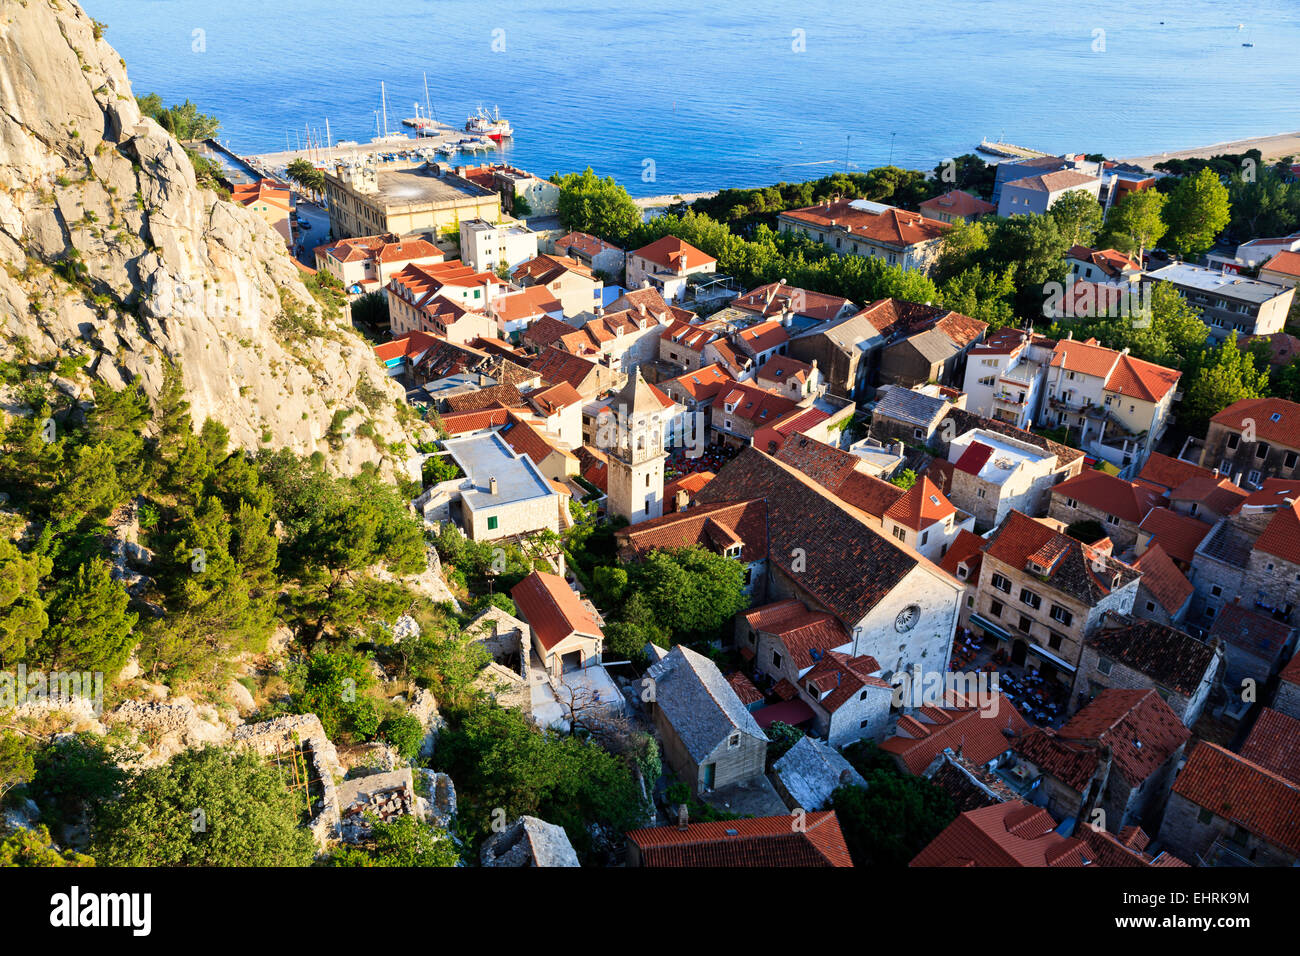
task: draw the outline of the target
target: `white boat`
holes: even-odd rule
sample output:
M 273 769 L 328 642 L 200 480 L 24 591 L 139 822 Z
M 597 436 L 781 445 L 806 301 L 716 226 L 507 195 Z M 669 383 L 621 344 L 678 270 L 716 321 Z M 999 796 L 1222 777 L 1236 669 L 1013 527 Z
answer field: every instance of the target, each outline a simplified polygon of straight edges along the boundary
M 464 128 L 467 132 L 487 137 L 496 142 L 513 135 L 513 131 L 509 122 L 500 117 L 499 108 L 495 107 L 492 114 L 488 114 L 481 105 L 475 114 L 468 117 Z

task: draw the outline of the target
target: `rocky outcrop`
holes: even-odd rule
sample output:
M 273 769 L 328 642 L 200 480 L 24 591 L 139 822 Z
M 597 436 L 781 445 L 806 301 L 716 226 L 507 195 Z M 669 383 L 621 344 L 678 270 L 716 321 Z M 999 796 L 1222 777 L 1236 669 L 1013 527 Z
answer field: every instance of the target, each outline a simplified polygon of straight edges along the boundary
M 257 215 L 197 185 L 192 165 L 182 146 L 152 120 L 141 116 L 120 58 L 102 38 L 94 21 L 70 0 L 29 0 L 0 7 L 0 358 L 12 359 L 21 339 L 38 362 L 62 355 L 86 356 L 88 373 L 117 387 L 138 379 L 153 394 L 163 381 L 164 359 L 180 361 L 196 427 L 208 416 L 226 424 L 234 444 L 285 446 L 299 453 L 322 451 L 339 471 L 352 474 L 367 460 L 393 467 L 369 437 L 330 434 L 335 412 L 358 408 L 349 425 L 369 419 L 382 442 L 402 441 L 394 403 L 401 391 L 378 369 L 368 346 L 346 323 L 322 316 L 276 231 Z

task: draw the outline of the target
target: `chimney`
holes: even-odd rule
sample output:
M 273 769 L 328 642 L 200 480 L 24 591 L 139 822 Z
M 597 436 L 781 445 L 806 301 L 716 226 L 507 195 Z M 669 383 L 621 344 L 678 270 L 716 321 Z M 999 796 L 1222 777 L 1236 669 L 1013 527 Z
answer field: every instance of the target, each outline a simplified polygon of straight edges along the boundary
M 641 286 L 642 289 L 648 289 L 651 287 L 650 280 L 647 278 L 643 278 Z
M 687 805 L 684 803 L 678 806 L 678 820 L 677 829 L 680 831 L 686 831 L 689 826 L 689 813 Z
M 689 495 L 685 489 L 679 489 L 674 496 L 674 510 L 679 512 L 686 510 L 689 500 Z
M 639 305 L 639 309 L 640 315 L 644 318 L 648 309 L 643 301 Z
M 781 322 L 784 327 L 788 328 L 792 326 L 793 314 L 788 305 L 783 308 Z
M 489 479 L 489 494 L 495 497 L 498 493 L 498 484 L 495 476 L 491 476 Z

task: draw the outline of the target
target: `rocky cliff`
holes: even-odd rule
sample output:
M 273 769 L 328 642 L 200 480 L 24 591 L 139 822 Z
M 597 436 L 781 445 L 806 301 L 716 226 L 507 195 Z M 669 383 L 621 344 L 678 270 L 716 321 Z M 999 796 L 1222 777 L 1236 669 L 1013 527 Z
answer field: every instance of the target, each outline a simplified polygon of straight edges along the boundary
M 358 436 L 326 441 L 338 412 L 354 408 L 348 427 L 369 419 L 382 443 L 402 440 L 394 402 L 402 393 L 377 367 L 366 343 L 343 321 L 323 318 L 280 238 L 259 216 L 198 186 L 186 151 L 151 119 L 141 116 L 121 59 L 103 39 L 95 22 L 70 0 L 1 0 L 0 5 L 0 335 L 0 358 L 12 359 L 21 343 L 38 362 L 62 355 L 87 356 L 89 374 L 116 386 L 139 378 L 152 394 L 162 381 L 163 357 L 181 362 L 196 426 L 209 416 L 224 423 L 240 447 L 286 446 L 299 453 L 324 451 L 338 470 L 353 473 L 365 461 L 383 460 L 377 442 Z

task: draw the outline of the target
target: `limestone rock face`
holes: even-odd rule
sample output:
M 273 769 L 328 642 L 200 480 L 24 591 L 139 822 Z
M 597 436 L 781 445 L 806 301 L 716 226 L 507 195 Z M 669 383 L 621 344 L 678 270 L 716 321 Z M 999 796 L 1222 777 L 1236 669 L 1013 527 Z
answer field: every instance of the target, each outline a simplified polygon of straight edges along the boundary
M 378 368 L 368 346 L 346 323 L 323 319 L 277 232 L 258 215 L 199 187 L 184 148 L 152 120 L 141 116 L 120 58 L 96 32 L 94 21 L 69 0 L 32 0 L 0 6 L 0 358 L 12 358 L 20 337 L 38 362 L 63 354 L 89 356 L 88 372 L 116 387 L 138 379 L 154 395 L 162 381 L 164 357 L 180 361 L 196 427 L 209 416 L 225 424 L 238 447 L 285 446 L 300 454 L 321 450 L 341 473 L 355 473 L 365 461 L 377 461 L 386 472 L 395 466 L 368 437 L 357 436 L 326 442 L 335 412 L 357 408 L 348 430 L 368 419 L 384 442 L 402 441 L 393 401 L 402 393 Z M 361 381 L 368 381 L 369 409 L 355 395 Z M 301 311 L 298 319 L 285 318 L 284 300 Z

